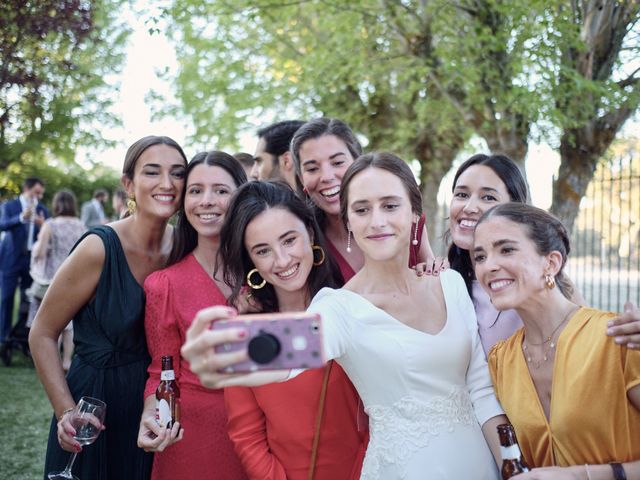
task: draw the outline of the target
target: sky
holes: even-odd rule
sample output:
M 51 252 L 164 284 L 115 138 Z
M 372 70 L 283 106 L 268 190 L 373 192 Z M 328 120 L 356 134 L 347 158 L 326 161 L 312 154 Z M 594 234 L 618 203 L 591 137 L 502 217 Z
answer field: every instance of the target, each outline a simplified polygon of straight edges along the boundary
M 129 39 L 126 64 L 119 79 L 121 88 L 113 110 L 122 120 L 122 127 L 109 129 L 104 132 L 106 137 L 119 140 L 118 146 L 104 151 L 82 151 L 80 156 L 84 155 L 120 171 L 128 145 L 144 136 L 152 134 L 170 136 L 183 146 L 188 158 L 194 154 L 187 143 L 188 125 L 173 118 L 152 119 L 151 110 L 145 99 L 148 93 L 152 89 L 163 94 L 168 102 L 175 102 L 170 85 L 156 76 L 156 71 L 168 69 L 172 73 L 177 69 L 176 55 L 172 45 L 162 32 L 152 35 L 148 33 L 148 28 L 144 23 L 145 16 L 128 9 L 123 14 L 132 28 L 132 33 Z M 559 155 L 548 145 L 530 143 L 526 171 L 534 204 L 542 208 L 548 208 L 551 204 L 551 186 L 553 175 L 557 170 L 560 162 Z M 253 132 L 247 132 L 240 140 L 241 151 L 253 153 L 257 142 Z M 444 179 L 440 192 L 440 200 L 448 203 L 448 195 L 454 172 L 450 172 Z M 624 132 L 640 136 L 640 123 L 628 123 Z M 486 146 L 482 141 L 473 142 L 470 152 L 487 151 Z M 143 4 L 141 0 L 133 9 L 140 10 Z

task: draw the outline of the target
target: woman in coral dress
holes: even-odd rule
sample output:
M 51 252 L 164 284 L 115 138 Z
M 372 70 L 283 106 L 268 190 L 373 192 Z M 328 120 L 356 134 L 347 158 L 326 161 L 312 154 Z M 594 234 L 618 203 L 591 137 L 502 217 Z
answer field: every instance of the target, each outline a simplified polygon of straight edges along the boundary
M 240 480 L 246 477 L 227 433 L 227 421 L 222 390 L 205 389 L 180 355 L 180 348 L 185 339 L 185 332 L 198 310 L 213 305 L 226 305 L 228 289 L 215 273 L 220 230 L 231 194 L 237 187 L 246 182 L 246 176 L 240 164 L 231 156 L 223 152 L 198 153 L 187 166 L 184 203 L 179 213 L 176 241 L 169 262 L 170 266 L 149 276 L 144 285 L 146 297 L 145 327 L 149 352 L 152 358 L 145 390 L 145 409 L 142 416 L 138 441 L 139 446 L 149 451 L 156 451 L 152 472 L 152 479 L 209 479 Z M 179 423 L 170 430 L 160 428 L 155 421 L 155 391 L 160 381 L 161 356 L 172 355 L 175 375 L 181 391 L 181 413 Z

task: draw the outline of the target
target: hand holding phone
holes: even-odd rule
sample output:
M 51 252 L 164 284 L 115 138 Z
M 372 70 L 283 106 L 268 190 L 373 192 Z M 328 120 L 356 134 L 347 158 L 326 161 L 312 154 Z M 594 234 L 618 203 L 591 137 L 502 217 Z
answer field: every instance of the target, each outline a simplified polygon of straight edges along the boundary
M 245 340 L 231 343 L 225 343 L 214 347 L 217 353 L 227 353 L 247 348 L 249 359 L 227 367 L 220 372 L 227 373 L 251 372 L 265 370 L 320 368 L 325 363 L 322 345 L 322 337 L 321 320 L 319 314 L 300 313 L 280 313 L 241 315 L 229 320 L 220 320 L 213 323 L 211 329 L 218 330 L 235 327 L 244 328 L 247 332 Z

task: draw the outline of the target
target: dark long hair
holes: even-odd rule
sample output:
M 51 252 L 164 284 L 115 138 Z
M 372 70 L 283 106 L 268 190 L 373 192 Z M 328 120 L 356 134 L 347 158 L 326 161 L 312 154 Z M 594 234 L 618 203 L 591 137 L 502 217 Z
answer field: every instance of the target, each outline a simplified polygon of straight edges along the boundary
M 527 182 L 516 164 L 508 157 L 504 155 L 496 155 L 476 154 L 465 161 L 458 169 L 455 174 L 452 189 L 453 192 L 456 187 L 459 177 L 469 168 L 476 165 L 480 165 L 488 167 L 498 176 L 505 186 L 511 201 L 525 204 L 529 202 L 528 187 Z M 455 270 L 461 274 L 464 280 L 470 296 L 472 296 L 472 282 L 475 277 L 469 251 L 461 248 L 457 246 L 452 242 L 448 252 L 448 258 L 451 268 Z
M 477 223 L 476 227 L 488 219 L 495 217 L 502 217 L 523 227 L 529 239 L 535 244 L 537 253 L 541 255 L 546 255 L 554 251 L 560 252 L 562 259 L 561 267 L 555 277 L 556 282 L 564 296 L 570 299 L 573 292 L 573 287 L 563 271 L 570 251 L 570 242 L 568 233 L 561 221 L 549 213 L 539 208 L 522 203 L 511 202 L 496 206 L 484 213 Z
M 325 260 L 322 264 L 313 267 L 306 282 L 310 299 L 323 287 L 339 288 L 344 282 L 335 260 L 328 254 L 323 235 L 315 219 L 313 211 L 286 183 L 278 182 L 253 181 L 244 185 L 235 192 L 229 206 L 221 232 L 221 239 L 219 252 L 224 264 L 224 281 L 233 289 L 228 303 L 234 304 L 245 281 L 247 273 L 255 267 L 245 247 L 244 239 L 247 226 L 253 219 L 266 210 L 272 208 L 279 208 L 290 212 L 303 222 L 313 238 L 314 243 L 322 248 L 325 253 Z M 262 288 L 251 292 L 261 304 L 264 312 L 278 311 L 279 307 L 274 287 L 268 283 Z M 320 260 L 316 256 L 314 250 L 314 260 Z
M 184 209 L 184 204 L 189 176 L 195 167 L 202 164 L 206 165 L 219 167 L 226 171 L 232 178 L 236 187 L 239 187 L 247 182 L 246 174 L 240 163 L 233 156 L 221 151 L 213 151 L 209 152 L 201 152 L 195 155 L 187 166 L 181 205 L 177 215 L 177 222 L 174 231 L 174 236 L 172 249 L 168 260 L 167 265 L 171 265 L 178 262 L 194 250 L 197 245 L 197 232 L 188 221 Z

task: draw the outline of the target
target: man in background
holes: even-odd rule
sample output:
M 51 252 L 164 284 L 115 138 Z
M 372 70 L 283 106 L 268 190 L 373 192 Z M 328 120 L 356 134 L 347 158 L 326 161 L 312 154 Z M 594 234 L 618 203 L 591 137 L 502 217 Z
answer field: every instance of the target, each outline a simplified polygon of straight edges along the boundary
M 275 123 L 257 131 L 259 139 L 254 157 L 255 162 L 250 176 L 257 180 L 282 179 L 291 186 L 298 194 L 302 193 L 302 186 L 296 174 L 295 167 L 289 151 L 290 142 L 294 134 L 305 122 L 297 120 L 288 120 Z
M 81 210 L 81 220 L 87 228 L 91 228 L 97 226 L 105 224 L 108 220 L 106 217 L 104 210 L 104 206 L 108 200 L 109 194 L 107 190 L 101 188 L 94 191 L 93 198 L 89 201 L 83 203 Z
M 40 203 L 45 191 L 44 182 L 38 177 L 29 177 L 23 182 L 22 193 L 19 197 L 6 201 L 0 208 L 0 287 L 1 291 L 0 316 L 0 347 L 4 352 L 4 345 L 11 330 L 15 293 L 19 283 L 22 300 L 26 299 L 26 289 L 30 287 L 32 279 L 29 273 L 31 252 L 43 222 L 50 216 L 48 210 Z

